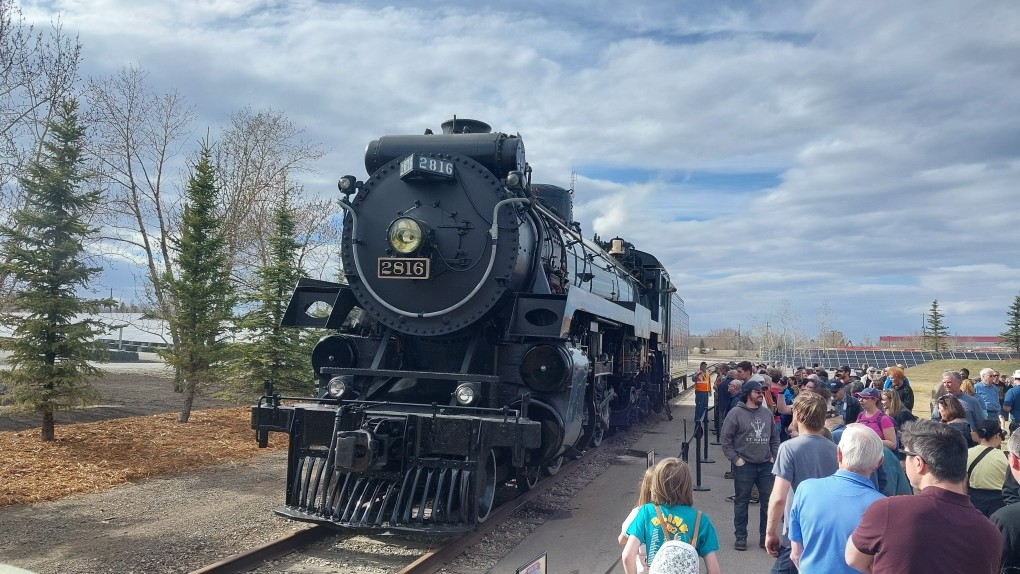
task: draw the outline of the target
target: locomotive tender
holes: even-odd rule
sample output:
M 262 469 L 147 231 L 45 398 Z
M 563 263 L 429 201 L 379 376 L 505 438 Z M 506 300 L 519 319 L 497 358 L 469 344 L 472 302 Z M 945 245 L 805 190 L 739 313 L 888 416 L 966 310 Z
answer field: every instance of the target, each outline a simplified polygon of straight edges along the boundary
M 651 411 L 659 412 L 673 395 L 670 360 L 686 359 L 687 316 L 665 269 L 656 258 L 617 237 L 606 243 L 584 238 L 572 216 L 572 190 L 533 183 L 520 136 L 493 132 L 483 121 L 456 119 L 443 123 L 443 134 L 383 137 L 370 143 L 365 156 L 367 181 L 344 175 L 339 184 L 345 213 L 341 255 L 347 284 L 304 279 L 296 286 L 283 325 L 331 329 L 313 348 L 312 364 L 317 382 L 317 398 L 280 398 L 267 382 L 267 393 L 251 411 L 259 446 L 266 446 L 270 430 L 290 434 L 286 502 L 277 512 L 294 519 L 347 527 L 440 531 L 468 531 L 490 515 L 498 485 L 514 479 L 523 490 L 590 446 L 599 444 L 611 428 L 628 426 Z

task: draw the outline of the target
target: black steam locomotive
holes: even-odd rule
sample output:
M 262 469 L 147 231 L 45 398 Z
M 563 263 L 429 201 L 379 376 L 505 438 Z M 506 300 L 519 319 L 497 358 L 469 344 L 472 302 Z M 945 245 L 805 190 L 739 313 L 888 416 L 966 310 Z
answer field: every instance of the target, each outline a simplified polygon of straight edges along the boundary
M 294 292 L 283 324 L 331 329 L 314 347 L 311 360 L 318 386 L 317 398 L 289 399 L 268 391 L 251 413 L 260 447 L 266 445 L 270 430 L 290 434 L 286 503 L 278 512 L 294 519 L 351 527 L 441 531 L 469 530 L 490 515 L 497 485 L 514 480 L 525 490 L 591 445 L 599 444 L 609 429 L 628 426 L 650 412 L 661 410 L 674 393 L 670 362 L 686 358 L 687 316 L 665 269 L 655 257 L 616 237 L 605 243 L 584 238 L 572 216 L 572 190 L 532 183 L 521 137 L 493 132 L 483 121 L 456 119 L 443 123 L 443 134 L 383 137 L 370 143 L 365 158 L 368 181 L 345 175 L 339 183 L 345 215 L 341 256 L 347 284 L 301 279 Z

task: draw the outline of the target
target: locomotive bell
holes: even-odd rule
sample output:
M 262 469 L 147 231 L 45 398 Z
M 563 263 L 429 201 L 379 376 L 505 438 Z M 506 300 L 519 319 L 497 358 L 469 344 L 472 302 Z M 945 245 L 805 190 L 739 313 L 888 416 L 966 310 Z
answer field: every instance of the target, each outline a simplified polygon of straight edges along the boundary
M 611 246 L 608 252 L 611 255 L 615 257 L 619 257 L 625 254 L 626 251 L 624 239 L 616 237 L 611 240 Z
M 453 119 L 445 121 L 441 125 L 444 134 L 469 133 L 491 133 L 491 126 L 484 122 L 478 120 L 468 119 L 459 119 L 455 117 Z

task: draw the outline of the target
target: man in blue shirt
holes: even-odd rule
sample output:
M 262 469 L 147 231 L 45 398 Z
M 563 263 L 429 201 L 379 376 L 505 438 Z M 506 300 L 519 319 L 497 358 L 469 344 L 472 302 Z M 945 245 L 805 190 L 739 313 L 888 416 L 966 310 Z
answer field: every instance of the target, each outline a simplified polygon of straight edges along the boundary
M 994 369 L 987 367 L 980 371 L 980 380 L 975 386 L 975 395 L 980 399 L 984 406 L 987 420 L 998 420 L 1000 408 L 1001 408 L 998 395 L 998 389 L 993 380 Z
M 868 476 L 884 461 L 883 444 L 874 431 L 865 425 L 855 423 L 847 426 L 837 447 L 839 469 L 830 477 L 804 480 L 794 493 L 793 504 L 790 514 L 789 537 L 791 541 L 791 559 L 801 572 L 856 573 L 843 559 L 846 543 L 864 512 L 873 501 L 884 497 L 873 485 Z

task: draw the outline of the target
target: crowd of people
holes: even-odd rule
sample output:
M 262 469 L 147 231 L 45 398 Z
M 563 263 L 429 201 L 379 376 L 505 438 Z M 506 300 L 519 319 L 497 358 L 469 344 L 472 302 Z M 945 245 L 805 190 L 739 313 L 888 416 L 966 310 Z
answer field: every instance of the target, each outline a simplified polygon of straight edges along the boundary
M 902 366 L 838 368 L 833 377 L 822 367 L 797 367 L 789 377 L 780 369 L 744 362 L 710 368 L 703 362 L 696 375 L 697 421 L 706 424 L 708 409 L 702 396 L 709 382 L 715 394 L 715 430 L 731 469 L 725 475 L 733 481 L 733 549 L 748 550 L 750 505 L 759 503 L 758 546 L 775 559 L 771 572 L 953 572 L 976 573 L 1020 572 L 1020 433 L 1016 433 L 1020 408 L 1020 369 L 1011 378 L 986 367 L 974 383 L 966 370 L 946 371 L 930 397 L 931 416 L 919 419 L 913 413 L 916 397 Z M 710 574 L 719 573 L 720 538 L 710 518 L 694 508 L 691 473 L 685 462 L 670 457 L 646 471 L 637 506 L 624 523 L 620 538 L 625 572 L 698 572 L 700 556 Z M 1001 447 L 1009 429 L 1010 434 L 1007 451 Z

